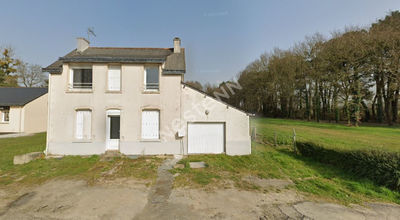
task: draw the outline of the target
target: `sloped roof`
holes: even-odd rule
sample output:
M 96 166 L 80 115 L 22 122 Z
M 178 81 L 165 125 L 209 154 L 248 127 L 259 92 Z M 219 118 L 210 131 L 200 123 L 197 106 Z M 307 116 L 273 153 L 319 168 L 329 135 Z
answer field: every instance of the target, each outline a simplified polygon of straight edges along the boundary
M 8 88 L 0 88 L 0 106 L 23 106 L 48 92 L 48 88 L 10 88 L 6 87 Z
M 221 99 L 217 99 L 216 97 L 212 96 L 201 90 L 195 87 L 190 85 L 190 84 L 183 82 L 181 82 L 182 85 L 202 94 L 215 100 L 216 101 L 226 105 L 243 113 L 250 116 L 252 114 L 250 113 L 249 113 L 239 108 L 227 103 L 227 102 L 222 101 Z
M 110 62 L 119 63 L 161 63 L 165 62 L 165 67 L 163 70 L 163 74 L 180 74 L 185 73 L 185 60 L 184 49 L 182 48 L 180 53 L 174 53 L 172 48 L 129 48 L 107 47 L 90 47 L 82 52 L 78 52 L 76 49 L 72 51 L 47 67 L 42 69 L 43 71 L 53 73 L 61 73 L 63 63 L 73 62 L 100 63 L 112 63 Z

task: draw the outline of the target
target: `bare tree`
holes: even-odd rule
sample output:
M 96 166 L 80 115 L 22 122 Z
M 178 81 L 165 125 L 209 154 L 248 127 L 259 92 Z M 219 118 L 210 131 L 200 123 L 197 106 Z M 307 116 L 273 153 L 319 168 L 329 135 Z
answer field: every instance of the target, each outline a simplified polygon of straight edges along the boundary
M 32 65 L 25 62 L 23 62 L 18 66 L 17 70 L 17 74 L 19 82 L 19 83 L 25 87 L 45 87 L 47 78 L 46 74 L 42 72 L 41 67 L 42 66 L 36 65 Z

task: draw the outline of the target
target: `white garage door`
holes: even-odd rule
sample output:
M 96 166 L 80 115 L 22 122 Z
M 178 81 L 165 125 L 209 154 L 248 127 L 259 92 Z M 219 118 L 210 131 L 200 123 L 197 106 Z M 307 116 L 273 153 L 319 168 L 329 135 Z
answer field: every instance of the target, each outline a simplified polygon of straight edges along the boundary
M 188 154 L 218 154 L 224 152 L 224 123 L 188 123 Z

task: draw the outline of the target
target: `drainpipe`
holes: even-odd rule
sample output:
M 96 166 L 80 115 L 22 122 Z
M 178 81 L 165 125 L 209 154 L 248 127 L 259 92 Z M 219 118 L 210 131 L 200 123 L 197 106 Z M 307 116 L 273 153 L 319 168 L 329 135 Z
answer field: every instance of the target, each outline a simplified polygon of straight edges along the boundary
M 47 102 L 47 111 L 48 109 L 47 116 L 47 120 L 46 137 L 46 147 L 44 153 L 47 157 L 48 153 L 49 139 L 49 134 L 51 129 L 50 128 L 50 108 L 51 94 L 50 90 L 51 86 L 51 73 L 49 73 L 48 82 L 49 80 L 48 85 Z
M 183 91 L 182 87 L 182 84 L 180 83 L 179 87 L 180 85 L 180 128 L 179 128 L 181 131 L 182 127 L 182 119 L 183 121 L 182 114 L 182 89 Z M 180 140 L 180 151 L 181 155 L 184 155 L 184 148 L 183 137 L 181 137 Z
M 22 122 L 23 124 L 22 115 L 22 111 L 24 108 L 24 106 L 23 106 L 18 109 L 20 110 L 19 113 L 20 122 L 19 125 L 19 132 L 22 132 Z

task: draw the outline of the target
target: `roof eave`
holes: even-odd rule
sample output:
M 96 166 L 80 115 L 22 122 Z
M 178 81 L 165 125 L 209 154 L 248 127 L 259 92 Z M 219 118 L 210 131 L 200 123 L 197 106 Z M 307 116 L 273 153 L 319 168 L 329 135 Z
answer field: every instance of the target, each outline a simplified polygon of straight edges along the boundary
M 60 60 L 64 62 L 84 62 L 97 63 L 112 62 L 131 63 L 161 63 L 165 62 L 165 58 L 139 58 L 119 57 L 62 57 L 58 60 Z
M 25 105 L 26 104 L 12 103 L 0 103 L 0 106 L 16 106 L 20 107 Z
M 62 68 L 42 68 L 42 72 L 48 72 L 52 74 L 60 73 L 62 72 Z
M 162 72 L 162 74 L 167 75 L 178 75 L 185 74 L 186 71 L 184 70 L 173 70 L 163 69 Z

